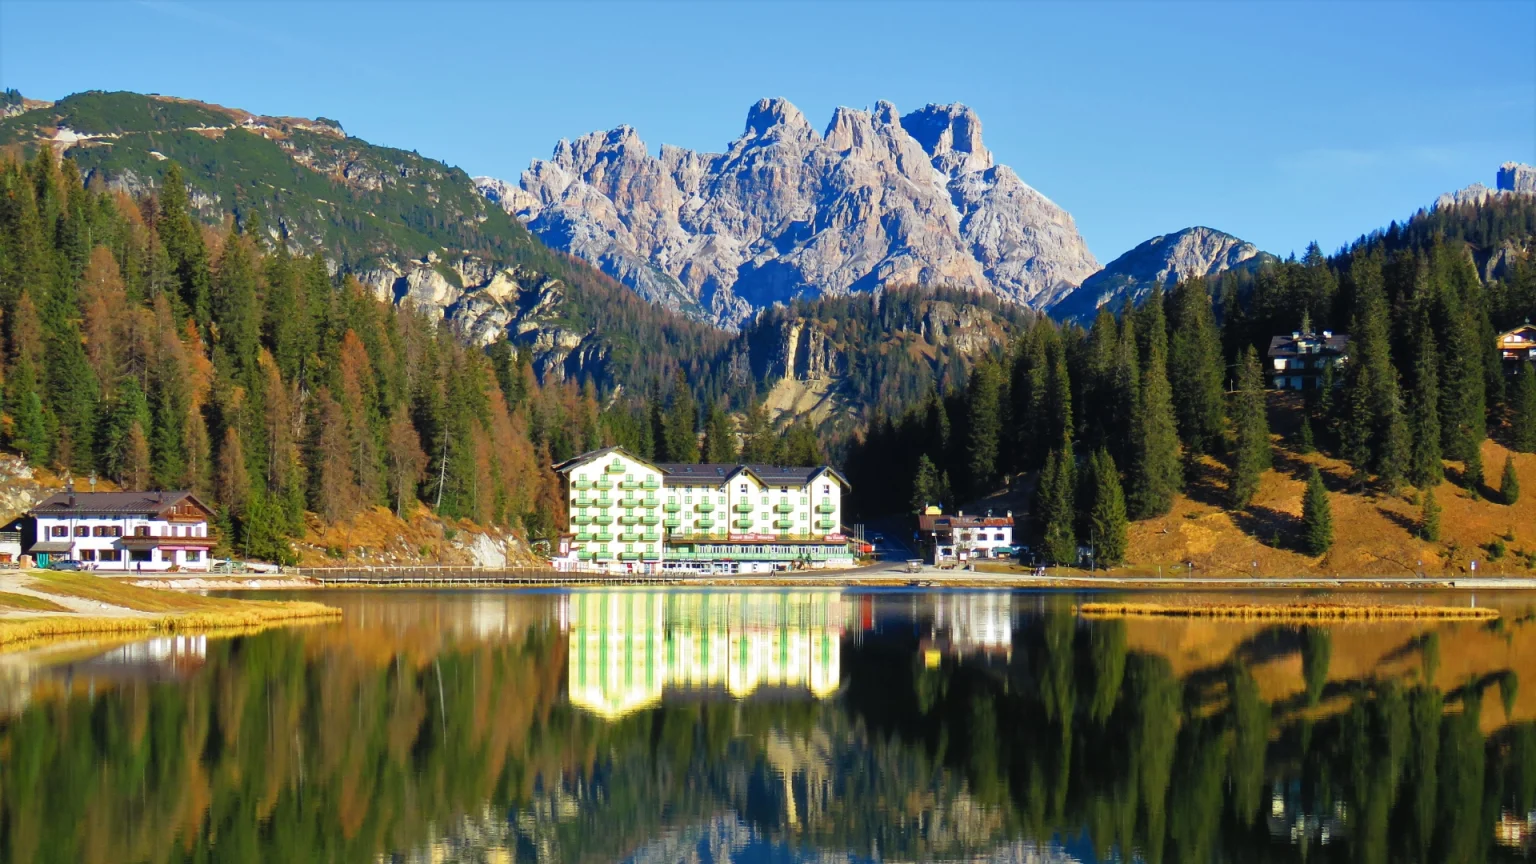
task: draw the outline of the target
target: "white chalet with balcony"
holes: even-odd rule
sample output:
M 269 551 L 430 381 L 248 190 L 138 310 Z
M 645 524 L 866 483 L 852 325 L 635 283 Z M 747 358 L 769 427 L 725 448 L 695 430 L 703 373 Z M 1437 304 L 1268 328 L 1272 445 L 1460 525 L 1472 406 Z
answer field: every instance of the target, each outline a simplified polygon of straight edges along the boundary
M 54 560 L 71 560 L 95 571 L 147 572 L 173 570 L 206 571 L 209 567 L 209 551 L 215 542 L 208 529 L 213 511 L 187 491 L 143 492 L 103 492 L 81 493 L 67 491 L 53 495 L 30 510 L 26 548 L 40 566 L 49 566 Z

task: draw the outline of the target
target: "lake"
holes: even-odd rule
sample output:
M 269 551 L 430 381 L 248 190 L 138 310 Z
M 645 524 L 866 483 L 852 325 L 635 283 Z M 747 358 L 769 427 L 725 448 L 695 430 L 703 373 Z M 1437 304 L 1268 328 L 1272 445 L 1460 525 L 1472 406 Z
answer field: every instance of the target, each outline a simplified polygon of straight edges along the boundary
M 1536 824 L 1536 684 L 1519 686 L 1536 659 L 1536 598 L 1516 594 L 1392 599 L 1499 606 L 1499 621 L 1354 623 L 1314 626 L 1219 620 L 1079 618 L 1068 593 L 988 592 L 688 591 L 635 589 L 556 592 L 395 591 L 303 593 L 345 609 L 344 621 L 253 633 L 53 644 L 0 656 L 0 862 L 525 862 L 1228 861 L 1471 862 L 1526 859 Z

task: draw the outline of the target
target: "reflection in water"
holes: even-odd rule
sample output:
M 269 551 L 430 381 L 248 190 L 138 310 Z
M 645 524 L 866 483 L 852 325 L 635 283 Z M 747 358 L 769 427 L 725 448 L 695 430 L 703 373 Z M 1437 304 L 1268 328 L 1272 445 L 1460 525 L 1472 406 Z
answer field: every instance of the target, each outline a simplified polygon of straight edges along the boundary
M 599 591 L 574 593 L 563 598 L 561 618 L 568 630 L 569 697 L 573 703 L 602 717 L 615 718 L 660 702 L 664 689 L 692 691 L 724 687 L 734 698 L 746 698 L 760 687 L 805 688 L 818 699 L 834 692 L 838 685 L 843 610 L 837 592 L 745 593 Z
M 1311 628 L 1248 622 L 1079 620 L 1065 602 L 1005 593 L 840 594 L 836 592 L 599 591 L 559 593 L 349 593 L 323 598 L 346 608 L 345 623 L 225 638 L 151 640 L 90 649 L 73 644 L 1 658 L 0 860 L 14 862 L 221 861 L 743 861 L 1194 862 L 1233 861 L 1477 862 L 1529 856 L 1536 795 L 1536 700 L 1518 681 L 1536 659 L 1534 618 L 1514 613 L 1498 624 L 1401 622 Z

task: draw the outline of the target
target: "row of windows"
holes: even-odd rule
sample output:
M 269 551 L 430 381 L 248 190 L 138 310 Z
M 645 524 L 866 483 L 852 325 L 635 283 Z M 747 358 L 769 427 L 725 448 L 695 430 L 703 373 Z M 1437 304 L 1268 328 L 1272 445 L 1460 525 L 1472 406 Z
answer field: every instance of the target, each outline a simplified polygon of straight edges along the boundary
M 123 550 L 115 549 L 83 549 L 78 552 L 78 560 L 85 562 L 119 562 L 123 560 Z M 154 560 L 154 550 L 129 550 L 127 560 L 134 562 L 149 562 Z M 202 551 L 198 550 L 184 550 L 183 555 L 183 562 L 200 562 L 202 558 Z M 174 560 L 174 552 L 167 552 L 163 560 Z
M 975 532 L 974 538 L 971 532 L 961 531 L 958 538 L 963 541 L 981 541 L 983 542 L 988 540 L 988 536 L 986 532 Z M 1002 533 L 996 533 L 992 535 L 991 539 L 995 541 L 1004 541 L 1007 537 Z
M 168 527 L 164 536 L 156 532 L 149 526 L 137 526 L 133 536 L 142 537 L 160 536 L 193 537 L 206 536 L 206 528 L 201 526 L 191 527 L 180 526 Z M 73 537 L 123 537 L 123 530 L 121 526 L 113 525 L 100 525 L 94 526 L 76 525 L 73 530 Z M 63 538 L 71 536 L 69 527 L 64 525 L 55 525 L 50 527 L 50 537 Z

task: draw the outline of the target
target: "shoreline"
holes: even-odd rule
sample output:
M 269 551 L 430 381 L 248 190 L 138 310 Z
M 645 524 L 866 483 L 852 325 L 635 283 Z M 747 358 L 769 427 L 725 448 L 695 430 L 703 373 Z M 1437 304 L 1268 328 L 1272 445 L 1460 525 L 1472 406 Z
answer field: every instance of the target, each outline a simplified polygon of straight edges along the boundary
M 897 588 L 920 589 L 966 588 L 1130 591 L 1184 589 L 1189 590 L 1441 590 L 1450 591 L 1483 590 L 1536 591 L 1536 577 L 1498 576 L 1391 577 L 1387 576 L 1335 577 L 1300 576 L 1278 577 L 1093 576 L 1068 573 L 1047 576 L 989 571 L 944 571 L 909 573 L 896 564 L 844 571 L 730 576 L 605 576 L 593 574 L 501 575 L 491 571 L 475 576 L 429 579 L 372 573 L 324 580 L 295 576 L 240 577 L 196 577 L 132 580 L 132 584 L 169 591 L 225 591 L 406 590 L 437 589 L 469 590 L 634 588 Z
M 145 588 L 124 580 L 116 580 L 73 572 L 29 571 L 0 575 L 0 650 L 41 640 L 80 635 L 134 635 L 262 629 L 280 624 L 340 619 L 341 609 L 311 601 L 238 599 L 206 597 L 185 591 Z

